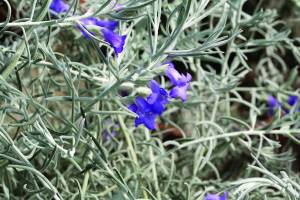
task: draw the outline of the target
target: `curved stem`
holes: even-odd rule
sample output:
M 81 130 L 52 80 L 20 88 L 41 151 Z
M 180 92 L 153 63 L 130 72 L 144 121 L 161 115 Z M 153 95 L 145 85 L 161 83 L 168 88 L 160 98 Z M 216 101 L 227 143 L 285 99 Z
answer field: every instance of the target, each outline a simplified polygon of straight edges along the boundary
M 2 74 L 1 74 L 4 79 L 7 79 L 8 77 L 15 68 L 17 65 L 18 61 L 22 55 L 24 50 L 26 47 L 26 39 L 25 37 L 23 41 L 22 41 L 20 46 L 12 58 L 9 65 L 5 69 Z M 47 0 L 43 7 L 43 8 L 39 14 L 37 18 L 37 21 L 41 20 L 44 18 L 48 11 L 51 1 L 52 0 Z M 29 39 L 34 29 L 34 27 L 32 27 L 28 30 L 28 34 L 27 35 Z M 0 24 L 0 26 L 2 25 L 4 24 Z M 8 23 L 7 26 L 9 25 Z

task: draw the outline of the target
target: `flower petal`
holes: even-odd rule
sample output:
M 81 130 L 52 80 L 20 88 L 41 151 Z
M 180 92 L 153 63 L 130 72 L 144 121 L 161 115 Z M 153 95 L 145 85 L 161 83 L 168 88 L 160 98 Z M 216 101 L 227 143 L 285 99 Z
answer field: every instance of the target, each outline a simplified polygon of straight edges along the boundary
M 140 115 L 139 116 L 135 118 L 135 127 L 137 127 L 142 124 L 143 124 L 150 130 L 154 130 L 155 128 L 155 121 L 156 115 L 152 113 L 149 113 L 145 115 L 140 113 Z
M 107 20 L 103 20 L 97 19 L 96 21 L 96 25 L 100 26 L 101 27 L 106 28 L 113 31 L 118 26 L 118 22 L 116 21 Z
M 153 130 L 155 129 L 155 121 L 156 115 L 154 114 L 151 114 L 147 115 L 144 119 L 144 124 L 148 129 Z
M 165 70 L 166 75 L 170 80 L 173 85 L 177 85 L 178 84 L 178 80 L 182 77 L 181 76 L 177 70 L 172 66 L 168 65 L 170 66 Z
M 151 80 L 149 83 L 150 89 L 151 87 L 152 92 L 147 98 L 147 100 L 149 104 L 153 104 L 157 101 L 158 101 L 163 104 L 165 104 L 169 101 L 167 101 L 168 95 L 165 89 L 160 87 L 160 86 L 155 80 Z
M 228 193 L 225 191 L 223 195 L 223 196 L 220 197 L 220 200 L 227 200 Z
M 141 117 L 136 117 L 135 120 L 135 127 L 137 127 L 145 122 L 144 121 Z
M 142 97 L 137 97 L 135 101 L 138 108 L 140 110 L 144 112 L 150 112 L 151 110 L 150 106 L 146 100 Z
M 126 38 L 128 36 L 124 35 L 120 37 L 120 41 L 116 43 L 113 43 L 115 44 L 111 47 L 113 47 L 116 54 L 118 57 L 118 54 L 123 52 L 123 49 L 125 44 Z
M 157 100 L 159 97 L 159 93 L 151 93 L 147 98 L 147 102 L 150 104 L 154 104 Z
M 220 196 L 216 194 L 207 194 L 204 199 L 205 200 L 227 200 L 227 194 L 228 196 L 227 192 L 224 192 L 223 196 Z
M 150 87 L 153 93 L 159 93 L 160 87 L 160 86 L 155 80 L 151 80 L 149 83 L 149 87 Z
M 51 8 L 49 9 L 59 14 L 63 12 L 65 12 L 69 9 L 69 5 L 63 2 L 63 0 L 53 0 L 51 3 L 49 8 Z
M 214 194 L 208 194 L 206 195 L 204 200 L 220 200 L 220 197 L 218 195 Z
M 159 84 L 154 80 L 153 80 L 149 82 L 149 85 L 152 91 L 152 93 L 147 97 L 147 101 L 150 105 L 153 112 L 159 114 L 161 114 L 165 108 L 165 104 L 169 103 L 168 102 L 168 95 L 167 91 L 163 88 L 161 88 Z
M 163 113 L 161 112 L 163 112 L 165 108 L 164 104 L 160 103 L 162 102 L 157 101 L 155 102 L 154 102 L 151 106 L 153 112 L 159 114 L 159 115 Z
M 104 28 L 105 28 L 112 31 L 118 26 L 118 22 L 117 21 L 105 20 L 101 20 L 97 18 L 93 17 L 91 17 L 89 18 L 81 19 L 80 21 L 85 28 L 87 29 L 87 27 L 85 26 L 92 25 L 98 26 Z M 80 27 L 78 27 L 84 36 L 85 37 L 89 39 L 90 39 L 89 35 Z M 94 35 L 91 31 L 90 33 L 93 35 Z
M 162 104 L 167 104 L 168 102 L 168 94 L 166 90 L 162 88 L 161 87 L 159 93 L 160 91 L 160 99 L 159 99 Z
M 171 90 L 169 95 L 173 98 L 180 97 L 184 103 L 185 100 L 186 102 L 187 96 L 187 90 L 189 86 L 187 83 L 185 86 L 179 87 L 181 86 L 176 86 L 173 88 Z
M 120 36 L 112 31 L 108 29 L 104 28 L 102 28 L 101 31 L 106 42 L 107 41 L 110 45 L 112 47 L 113 47 L 116 54 L 117 55 L 123 51 L 124 43 L 125 45 L 126 35 Z
M 295 106 L 293 105 L 297 104 L 298 100 L 298 96 L 292 95 L 290 97 L 289 95 L 287 102 L 290 106 Z
M 129 111 L 130 109 L 131 111 L 136 113 L 138 109 L 137 105 L 133 103 L 134 104 L 129 105 L 128 107 Z
M 268 104 L 269 107 L 274 108 L 278 106 L 278 102 L 276 98 L 274 96 L 270 95 L 269 95 L 267 100 Z

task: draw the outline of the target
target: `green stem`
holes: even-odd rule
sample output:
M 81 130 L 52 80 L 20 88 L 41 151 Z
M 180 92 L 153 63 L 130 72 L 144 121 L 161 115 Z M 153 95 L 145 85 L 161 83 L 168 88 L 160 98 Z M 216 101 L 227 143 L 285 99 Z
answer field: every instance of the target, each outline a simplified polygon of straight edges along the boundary
M 129 154 L 135 165 L 134 167 L 135 167 L 139 166 L 137 158 L 137 156 L 133 147 L 131 140 L 131 138 L 128 131 L 123 119 L 119 114 L 118 116 L 118 120 L 120 124 L 121 128 L 123 132 L 128 146 Z
M 216 135 L 208 137 L 197 139 L 193 140 L 193 141 L 180 144 L 176 145 L 180 148 L 177 149 L 180 149 L 191 146 L 192 145 L 208 141 L 220 139 L 224 138 L 235 137 L 243 135 L 247 135 L 249 136 L 254 135 L 258 136 L 266 134 L 275 135 L 281 135 L 289 137 L 292 141 L 299 145 L 300 145 L 300 140 L 293 136 L 292 134 L 296 134 L 300 133 L 300 129 L 292 129 L 290 130 L 256 130 L 240 131 L 227 133 L 220 135 Z M 168 145 L 169 142 L 165 142 L 164 145 Z M 176 143 L 172 143 L 173 145 Z
M 92 13 L 87 13 L 82 15 L 69 17 L 64 19 L 64 20 L 59 19 L 44 21 L 39 21 L 43 19 L 44 18 L 38 19 L 35 21 L 17 22 L 13 22 L 5 24 L 6 23 L 0 23 L 0 27 L 21 27 L 19 26 L 25 27 L 42 26 L 47 26 L 57 24 L 68 24 L 72 25 L 73 23 L 82 19 L 87 18 L 92 16 Z M 43 18 L 45 16 L 44 14 Z
M 161 195 L 158 182 L 156 166 L 154 161 L 155 159 L 154 160 L 154 155 L 153 150 L 151 145 L 149 145 L 149 154 L 151 165 L 154 181 L 154 186 L 156 191 L 157 197 L 158 200 L 161 200 Z M 150 134 L 148 130 L 145 130 L 146 138 L 149 142 L 150 138 Z
M 86 193 L 89 180 L 90 174 L 89 170 L 85 172 L 84 177 L 82 188 L 82 196 L 84 200 L 85 197 L 85 193 Z
M 134 149 L 129 132 L 128 131 L 123 119 L 119 114 L 118 116 L 118 120 L 120 124 L 122 130 L 124 134 L 125 138 L 126 141 L 128 146 L 129 154 L 134 163 L 134 167 L 135 171 L 139 171 L 140 168 L 139 165 L 137 158 L 137 156 Z M 145 199 L 148 199 L 148 195 L 145 190 L 143 190 L 143 194 Z M 143 184 L 142 182 L 142 186 L 143 188 Z

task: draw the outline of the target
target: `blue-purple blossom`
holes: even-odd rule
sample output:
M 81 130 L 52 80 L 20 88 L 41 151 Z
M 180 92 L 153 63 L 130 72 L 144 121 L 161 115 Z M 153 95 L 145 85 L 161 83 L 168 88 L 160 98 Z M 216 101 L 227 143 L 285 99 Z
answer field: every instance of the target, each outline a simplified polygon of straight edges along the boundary
M 204 199 L 205 200 L 226 200 L 227 198 L 227 192 L 223 192 L 225 193 L 221 196 L 220 196 L 216 194 L 207 194 Z
M 126 35 L 121 36 L 108 29 L 104 28 L 102 28 L 101 31 L 106 42 L 108 42 L 110 45 L 114 50 L 117 56 L 118 56 L 119 53 L 122 53 L 126 38 Z
M 151 105 L 153 112 L 158 113 L 156 114 L 161 114 L 165 108 L 165 106 L 168 102 L 168 95 L 167 91 L 158 84 L 155 80 L 151 80 L 149 84 L 150 89 L 151 87 L 152 92 L 147 98 L 147 102 Z
M 69 9 L 69 5 L 63 2 L 65 1 L 62 0 L 52 0 L 50 7 L 50 10 L 53 11 L 58 14 L 65 12 Z
M 118 26 L 118 22 L 117 21 L 103 20 L 99 20 L 101 19 L 90 17 L 92 18 L 88 18 L 80 20 L 84 27 L 86 28 L 86 26 L 91 25 L 93 25 L 101 27 L 101 29 L 100 30 L 103 36 L 104 40 L 110 44 L 110 45 L 114 50 L 116 54 L 117 55 L 123 51 L 124 43 L 125 45 L 126 35 L 121 36 L 114 32 L 113 32 L 116 27 Z M 84 36 L 85 37 L 89 39 L 90 39 L 90 36 L 83 30 L 79 27 L 80 30 Z M 91 31 L 90 33 L 93 35 L 94 35 Z
M 167 103 L 168 103 L 168 94 L 166 90 L 161 87 L 160 86 L 155 80 L 151 80 L 149 83 L 149 87 L 151 88 L 152 93 L 145 99 L 141 97 L 136 97 L 135 102 L 128 107 L 131 111 L 137 114 L 137 116 L 135 119 L 135 127 L 140 126 L 138 125 L 144 124 L 147 128 L 151 130 L 155 129 L 155 118 L 163 112 Z
M 278 101 L 274 96 L 270 95 L 269 95 L 267 99 L 268 107 L 268 114 L 272 116 L 273 115 L 274 115 L 276 109 L 281 108 L 282 106 L 280 102 L 278 102 Z
M 108 29 L 113 31 L 118 26 L 118 22 L 117 21 L 109 20 L 101 20 L 97 18 L 91 17 L 89 18 L 81 19 L 80 21 L 84 27 L 84 28 L 88 28 L 85 26 L 92 25 L 97 26 Z M 90 36 L 86 33 L 85 29 L 84 31 L 81 27 L 78 27 L 84 36 L 85 37 L 88 39 L 90 39 Z M 93 36 L 94 34 L 94 33 L 89 31 Z
M 171 89 L 170 94 L 170 96 L 173 98 L 179 97 L 183 100 L 181 101 L 186 101 L 187 97 L 187 91 L 189 87 L 189 84 L 192 78 L 190 74 L 188 72 L 186 76 L 182 74 L 181 74 L 175 69 L 174 65 L 170 62 L 168 62 L 168 66 L 165 72 L 167 76 L 170 79 L 171 83 L 175 86 Z
M 269 95 L 267 100 L 269 108 L 272 109 L 278 108 L 282 106 L 281 105 L 274 96 L 270 95 Z
M 140 126 L 138 125 L 144 124 L 148 129 L 153 130 L 155 129 L 155 119 L 157 115 L 157 114 L 153 112 L 151 105 L 143 98 L 142 97 L 138 97 L 135 99 L 135 103 L 131 104 L 128 108 L 133 112 L 134 112 L 138 115 L 137 116 L 135 119 L 135 127 Z
M 288 108 L 285 106 L 274 97 L 275 96 L 269 95 L 267 100 L 268 106 L 268 113 L 270 116 L 274 115 L 275 111 L 278 109 L 280 109 L 284 111 L 284 114 L 288 114 L 290 112 L 289 108 Z M 298 96 L 290 95 L 292 96 L 289 96 L 286 102 L 289 106 L 295 106 L 298 102 Z M 298 108 L 298 111 L 300 111 L 300 108 Z
M 287 102 L 290 106 L 295 107 L 293 106 L 297 106 L 299 100 L 298 96 L 292 95 L 288 97 Z M 300 111 L 300 107 L 299 108 L 298 106 L 297 111 Z M 288 108 L 287 110 L 287 114 L 289 112 Z
M 106 28 L 113 31 L 118 26 L 118 22 L 117 21 L 109 20 L 101 20 L 97 18 L 93 17 L 91 17 L 89 18 L 82 19 L 79 21 L 83 23 L 81 24 L 88 25 L 94 25 L 104 28 Z
M 293 106 L 297 104 L 298 102 L 298 96 L 292 95 L 288 97 L 287 102 L 290 106 Z

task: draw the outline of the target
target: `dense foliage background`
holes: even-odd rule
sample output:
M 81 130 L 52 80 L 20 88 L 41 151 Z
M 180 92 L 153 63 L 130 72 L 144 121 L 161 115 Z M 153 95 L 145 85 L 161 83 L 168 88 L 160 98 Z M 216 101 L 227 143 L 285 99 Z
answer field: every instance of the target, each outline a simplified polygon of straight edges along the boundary
M 70 9 L 65 13 L 54 15 L 49 12 L 50 0 L 1 0 L 0 6 L 0 199 L 110 199 L 203 200 L 206 194 L 221 194 L 228 192 L 228 200 L 295 200 L 300 199 L 300 117 L 298 101 L 292 106 L 286 103 L 290 95 L 299 96 L 300 80 L 298 76 L 300 59 L 300 0 L 121 0 L 116 2 L 101 0 L 69 0 Z M 156 130 L 150 131 L 143 126 L 134 127 L 135 114 L 127 108 L 138 95 L 145 96 L 149 94 L 148 82 L 153 79 L 169 90 L 171 86 L 165 75 L 166 61 L 172 61 L 176 69 L 183 74 L 191 73 L 192 77 L 187 100 L 172 99 L 161 116 L 156 119 Z M 121 35 L 127 35 L 123 51 L 117 58 L 114 51 L 102 37 L 97 27 L 88 27 L 95 33 L 93 38 L 83 37 L 79 29 L 80 20 L 88 17 L 98 17 L 102 19 L 119 21 L 117 32 Z M 276 98 L 281 106 L 270 107 L 270 94 Z M 122 6 L 119 10 L 115 8 L 116 3 Z

